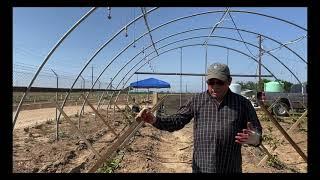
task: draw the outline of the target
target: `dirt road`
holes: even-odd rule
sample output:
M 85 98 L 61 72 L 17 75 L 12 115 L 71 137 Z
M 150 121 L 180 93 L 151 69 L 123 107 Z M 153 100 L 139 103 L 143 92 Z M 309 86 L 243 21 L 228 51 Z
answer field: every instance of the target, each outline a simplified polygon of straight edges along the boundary
M 15 129 L 29 127 L 33 126 L 37 124 L 41 124 L 47 121 L 48 120 L 54 120 L 56 116 L 56 108 L 41 108 L 43 109 L 24 110 L 20 112 L 17 120 L 15 125 Z M 72 115 L 79 114 L 81 110 L 81 106 L 65 106 L 63 110 L 68 116 Z M 92 110 L 89 106 L 85 106 L 84 109 L 85 112 L 92 112 Z M 119 105 L 121 109 L 125 106 Z M 92 105 L 95 107 L 96 109 L 96 105 Z M 103 106 L 104 109 L 107 106 Z M 61 117 L 63 117 L 62 114 Z M 59 115 L 59 110 L 58 113 Z

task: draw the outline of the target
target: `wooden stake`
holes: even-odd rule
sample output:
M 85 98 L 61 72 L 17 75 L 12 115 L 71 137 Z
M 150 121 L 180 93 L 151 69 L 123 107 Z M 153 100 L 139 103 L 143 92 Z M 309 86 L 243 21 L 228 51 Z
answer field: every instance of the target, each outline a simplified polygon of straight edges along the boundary
M 303 116 L 304 118 L 307 114 L 307 111 L 305 111 L 297 121 L 292 125 L 288 131 L 288 133 L 291 133 L 300 123 L 303 119 Z M 259 166 L 265 163 L 267 159 L 268 155 L 265 155 L 262 159 L 258 164 L 258 166 Z M 271 151 L 274 152 L 277 148 L 278 147 L 274 146 Z M 284 136 L 282 136 L 282 139 L 281 137 L 280 142 L 284 139 Z
M 100 154 L 93 148 L 91 144 L 86 138 L 84 135 L 76 126 L 65 113 L 56 102 L 56 106 L 57 108 L 67 121 L 70 124 L 74 131 L 76 131 L 81 139 L 84 140 L 84 141 L 86 144 L 93 152 L 97 157 L 101 158 Z
M 288 134 L 282 127 L 278 122 L 267 109 L 263 103 L 264 102 L 258 101 L 261 108 L 270 119 L 275 125 L 284 136 L 289 142 L 292 146 L 297 152 L 304 160 L 306 163 L 307 161 L 307 157 L 300 148 L 292 139 Z
M 120 149 L 127 144 L 127 143 L 131 138 L 139 129 L 144 123 L 145 122 L 138 119 L 135 120 L 129 127 L 117 140 L 102 156 L 91 169 L 89 169 L 88 173 L 92 173 L 96 172 L 99 167 L 105 162 L 112 158 L 115 155 L 116 151 Z M 166 97 L 165 95 L 151 110 L 151 112 L 157 111 L 156 110 Z
M 86 102 L 90 107 L 91 107 L 94 112 L 104 123 L 104 124 L 108 126 L 108 127 L 115 136 L 118 137 L 117 133 L 116 133 L 112 127 L 106 122 L 102 116 L 93 106 L 87 99 Z M 84 95 L 82 93 L 81 96 L 85 99 Z

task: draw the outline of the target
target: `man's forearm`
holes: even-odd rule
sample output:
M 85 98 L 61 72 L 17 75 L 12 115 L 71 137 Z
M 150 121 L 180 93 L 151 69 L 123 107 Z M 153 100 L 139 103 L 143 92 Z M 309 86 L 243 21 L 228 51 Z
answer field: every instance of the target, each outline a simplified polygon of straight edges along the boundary
M 182 129 L 185 125 L 186 124 L 192 119 L 192 117 L 184 116 L 180 114 L 173 114 L 175 115 L 165 116 L 157 116 L 156 119 L 155 123 L 151 124 L 155 127 L 161 130 L 165 130 L 171 132 Z

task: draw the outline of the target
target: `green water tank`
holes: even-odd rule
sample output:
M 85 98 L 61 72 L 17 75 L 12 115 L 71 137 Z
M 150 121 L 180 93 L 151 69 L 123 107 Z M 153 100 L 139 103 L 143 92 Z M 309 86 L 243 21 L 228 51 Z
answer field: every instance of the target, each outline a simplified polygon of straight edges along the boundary
M 272 82 L 264 83 L 264 91 L 267 92 L 284 92 L 284 83 L 275 81 L 270 81 Z

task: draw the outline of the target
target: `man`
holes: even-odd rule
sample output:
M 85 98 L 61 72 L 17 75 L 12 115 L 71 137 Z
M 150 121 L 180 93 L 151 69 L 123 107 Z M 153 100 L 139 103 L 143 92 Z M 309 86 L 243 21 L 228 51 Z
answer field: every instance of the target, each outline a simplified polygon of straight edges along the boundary
M 155 127 L 161 130 L 166 130 L 170 132 L 181 129 L 194 118 L 194 146 L 193 155 L 192 172 L 197 173 L 238 173 L 242 172 L 241 144 L 248 144 L 254 146 L 260 146 L 261 140 L 262 128 L 258 119 L 256 113 L 249 100 L 242 96 L 232 92 L 229 87 L 232 80 L 228 66 L 224 64 L 215 63 L 209 66 L 206 81 L 208 85 L 208 90 L 202 93 L 196 94 L 174 114 L 169 116 L 155 116 L 145 107 L 138 115 L 142 120 L 151 124 Z

